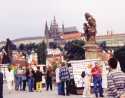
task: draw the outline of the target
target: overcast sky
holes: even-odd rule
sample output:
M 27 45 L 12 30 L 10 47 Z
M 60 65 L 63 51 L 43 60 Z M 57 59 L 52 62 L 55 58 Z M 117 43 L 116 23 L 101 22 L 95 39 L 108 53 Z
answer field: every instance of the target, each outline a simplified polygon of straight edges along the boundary
M 106 34 L 107 30 L 112 30 L 113 32 L 120 33 L 124 33 L 125 31 L 125 0 L 0 0 L 0 41 L 5 39 L 8 38 L 12 39 L 24 37 L 39 36 L 43 36 L 44 34 L 45 22 L 48 21 L 49 25 L 54 16 L 55 16 L 60 27 L 62 23 L 66 26 L 64 27 L 73 26 L 77 26 L 78 30 L 82 32 L 83 24 L 85 22 L 84 15 L 85 12 L 89 12 L 96 18 L 98 34 Z

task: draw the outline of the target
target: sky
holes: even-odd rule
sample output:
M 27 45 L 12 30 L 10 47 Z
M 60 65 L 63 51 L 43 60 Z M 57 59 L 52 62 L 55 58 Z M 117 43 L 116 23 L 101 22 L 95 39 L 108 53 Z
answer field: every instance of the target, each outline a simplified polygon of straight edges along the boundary
M 55 15 L 57 22 L 59 26 L 65 25 L 65 27 L 74 26 L 76 26 L 79 31 L 83 33 L 83 23 L 86 22 L 84 16 L 85 12 L 88 12 L 93 15 L 93 16 L 96 20 L 97 27 L 98 33 L 97 31 L 97 35 L 106 34 L 107 31 L 111 31 L 115 33 L 125 33 L 125 14 L 124 10 L 125 8 L 124 3 L 125 5 L 125 0 L 0 0 L 0 41 L 6 40 L 6 38 L 14 39 L 28 37 L 40 36 L 44 36 L 45 23 L 47 19 L 48 24 L 49 26 Z

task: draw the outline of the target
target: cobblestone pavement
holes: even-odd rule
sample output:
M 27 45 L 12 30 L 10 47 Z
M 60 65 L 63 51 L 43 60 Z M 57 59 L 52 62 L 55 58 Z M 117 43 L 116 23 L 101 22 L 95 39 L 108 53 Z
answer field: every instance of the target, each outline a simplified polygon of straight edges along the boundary
M 57 91 L 56 90 L 50 91 L 46 91 L 44 87 L 42 91 L 43 92 L 35 92 L 21 91 L 15 91 L 13 90 L 10 94 L 8 91 L 6 85 L 4 85 L 4 98 L 82 98 L 82 95 L 75 95 L 65 96 L 61 96 L 57 95 Z M 93 97 L 90 98 L 95 98 L 93 94 Z M 85 98 L 89 98 L 91 97 L 87 97 Z

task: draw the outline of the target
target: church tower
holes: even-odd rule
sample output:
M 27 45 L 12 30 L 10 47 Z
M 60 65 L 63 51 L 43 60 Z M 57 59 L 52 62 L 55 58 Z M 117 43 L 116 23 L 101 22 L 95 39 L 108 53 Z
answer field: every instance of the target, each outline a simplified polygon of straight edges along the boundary
M 50 32 L 51 32 L 53 37 L 55 36 L 56 33 L 57 35 L 58 31 L 58 24 L 57 24 L 55 16 L 54 17 L 54 18 L 52 22 L 51 21 Z
M 47 22 L 46 20 L 45 29 L 45 37 L 48 38 L 48 34 L 49 30 L 48 27 Z
M 45 32 L 44 30 L 45 34 L 45 39 L 48 47 L 49 42 L 48 44 L 49 35 L 49 31 L 47 22 L 46 20 L 45 28 Z
M 51 21 L 50 29 L 50 33 L 52 40 L 53 38 L 54 44 L 55 42 L 58 47 L 59 43 L 60 37 L 59 31 L 58 28 L 59 30 L 58 26 L 55 16 L 54 17 L 54 18 L 52 22 Z

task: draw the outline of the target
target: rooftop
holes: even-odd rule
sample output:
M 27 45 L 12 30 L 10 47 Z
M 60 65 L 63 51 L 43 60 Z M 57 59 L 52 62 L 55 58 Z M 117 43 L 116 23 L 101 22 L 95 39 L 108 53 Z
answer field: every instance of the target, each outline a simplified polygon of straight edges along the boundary
M 70 27 L 64 27 L 64 31 L 63 28 L 58 28 L 58 32 L 62 32 L 66 33 L 73 32 L 78 32 L 77 28 L 74 26 Z
M 81 33 L 79 32 L 75 32 L 73 33 L 63 34 L 62 36 L 64 40 L 65 40 L 73 39 L 71 40 L 75 39 L 80 39 L 81 35 Z

